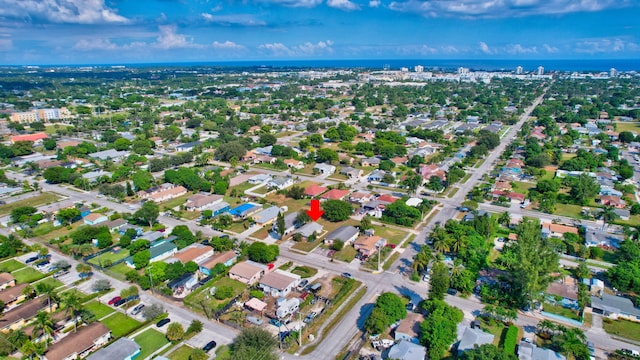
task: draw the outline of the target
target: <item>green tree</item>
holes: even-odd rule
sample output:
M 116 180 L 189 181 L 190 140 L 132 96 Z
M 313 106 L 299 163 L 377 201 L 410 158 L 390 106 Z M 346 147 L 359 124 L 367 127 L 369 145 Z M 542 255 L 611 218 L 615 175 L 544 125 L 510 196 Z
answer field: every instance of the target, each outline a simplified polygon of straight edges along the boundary
M 586 337 L 584 333 L 581 329 L 577 328 L 571 328 L 565 330 L 562 335 L 560 341 L 560 347 L 565 354 L 571 356 L 577 360 L 588 360 L 590 357 L 590 353 L 588 348 L 586 344 Z
M 285 221 L 284 216 L 282 212 L 279 212 L 277 216 L 276 223 L 276 229 L 277 233 L 281 238 L 284 234 L 285 230 Z
M 132 177 L 133 184 L 136 190 L 145 190 L 149 189 L 152 185 L 153 181 L 153 177 L 149 171 L 140 170 L 134 173 Z
M 185 334 L 184 333 L 183 325 L 177 322 L 172 322 L 168 327 L 167 329 L 166 336 L 169 341 L 176 342 L 182 340 Z
M 79 218 L 81 214 L 79 210 L 80 209 L 74 208 L 76 207 L 70 207 L 72 208 L 60 209 L 56 215 L 56 218 L 63 224 L 69 224 L 75 219 Z
M 150 251 L 148 250 L 144 250 L 138 252 L 132 256 L 132 261 L 136 269 L 141 269 L 145 267 L 149 264 L 150 258 Z
M 40 311 L 36 316 L 32 324 L 34 329 L 34 334 L 38 334 L 44 336 L 47 340 L 45 343 L 48 345 L 50 337 L 52 337 L 55 333 L 55 326 L 50 314 L 50 313 L 44 311 Z
M 586 174 L 582 174 L 575 179 L 574 179 L 571 185 L 570 194 L 571 198 L 579 205 L 587 205 L 590 200 L 594 199 L 600 190 L 599 184 L 590 176 Z
M 62 302 L 66 310 L 67 314 L 71 316 L 73 320 L 74 324 L 74 332 L 78 331 L 77 330 L 77 326 L 79 315 L 83 308 L 83 300 L 81 296 L 79 296 L 77 292 L 71 291 L 64 294 L 62 298 Z
M 339 157 L 337 152 L 328 148 L 321 148 L 323 149 L 318 149 L 316 152 L 316 161 L 319 163 L 331 163 L 337 161 L 338 161 Z
M 48 138 L 48 139 L 43 140 L 43 145 L 46 150 L 53 150 L 56 148 L 57 144 L 55 139 Z
M 29 217 L 37 212 L 37 209 L 33 207 L 29 206 L 20 206 L 22 207 L 18 207 L 11 210 L 10 217 L 11 221 L 15 223 L 22 223 L 27 221 Z
M 186 333 L 189 334 L 195 334 L 200 333 L 203 329 L 203 323 L 200 321 L 196 319 L 194 319 L 190 324 L 187 329 Z
M 305 191 L 302 187 L 294 185 L 295 186 L 290 187 L 288 191 L 287 192 L 287 196 L 297 200 L 302 199 L 305 197 Z
M 277 360 L 279 357 L 275 354 L 275 350 L 278 343 L 277 339 L 272 334 L 267 331 L 257 327 L 252 327 L 243 330 L 234 340 L 230 347 L 233 359 L 238 360 L 253 360 L 257 359 L 266 360 Z
M 37 293 L 40 295 L 42 295 L 46 296 L 49 309 L 50 313 L 53 310 L 52 305 L 53 307 L 53 302 L 56 302 L 58 297 L 56 290 L 55 292 L 55 288 L 52 284 L 44 282 L 39 282 L 41 283 L 36 284 L 35 288 Z
M 461 356 L 458 357 L 458 359 L 463 360 L 517 360 L 516 354 L 509 354 L 499 349 L 493 344 L 485 344 L 478 347 L 464 351 Z
M 151 227 L 157 219 L 159 215 L 159 209 L 158 205 L 151 201 L 148 201 L 143 204 L 141 208 L 136 211 L 133 215 L 133 217 L 144 223 L 146 223 Z
M 429 298 L 435 300 L 440 300 L 444 299 L 445 294 L 450 285 L 450 279 L 449 270 L 443 262 L 437 262 L 433 267 L 431 272 L 430 285 L 430 289 Z
M 346 221 L 350 217 L 353 212 L 353 208 L 350 203 L 340 200 L 328 200 L 323 203 L 322 207 L 324 211 L 324 217 L 328 220 L 332 222 Z
M 198 348 L 194 348 L 189 355 L 189 360 L 204 360 L 208 359 L 209 356 L 207 354 L 203 349 Z
M 274 261 L 279 255 L 279 245 L 268 245 L 264 243 L 260 242 L 253 242 L 247 249 L 247 254 L 250 260 L 255 261 L 261 263 L 269 263 Z
M 428 315 L 426 319 L 420 325 L 421 331 L 420 342 L 427 346 L 429 358 L 436 360 L 442 359 L 446 351 L 456 339 L 456 334 L 457 324 L 462 320 L 463 316 L 462 311 L 448 305 L 442 301 L 436 300 L 429 300 L 423 305 Z

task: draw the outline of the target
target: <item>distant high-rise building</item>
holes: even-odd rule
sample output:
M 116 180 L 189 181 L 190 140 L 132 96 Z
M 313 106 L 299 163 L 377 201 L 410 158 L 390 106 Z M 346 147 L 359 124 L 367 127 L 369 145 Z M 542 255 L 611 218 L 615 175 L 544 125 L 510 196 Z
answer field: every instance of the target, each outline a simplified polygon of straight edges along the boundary
M 516 74 L 522 74 L 523 72 L 523 67 L 521 66 L 517 66 L 516 69 Z
M 417 65 L 414 67 L 414 71 L 417 73 L 422 73 L 424 71 L 424 67 L 421 65 Z
M 537 69 L 537 75 L 540 76 L 544 75 L 544 67 L 540 66 Z
M 609 72 L 610 77 L 616 77 L 618 74 L 617 70 L 615 68 L 611 68 Z
M 402 72 L 408 72 L 409 70 L 409 68 L 405 67 L 401 67 L 400 70 Z
M 460 67 L 459 67 L 457 71 L 458 74 L 466 74 L 470 71 L 469 70 L 468 68 Z

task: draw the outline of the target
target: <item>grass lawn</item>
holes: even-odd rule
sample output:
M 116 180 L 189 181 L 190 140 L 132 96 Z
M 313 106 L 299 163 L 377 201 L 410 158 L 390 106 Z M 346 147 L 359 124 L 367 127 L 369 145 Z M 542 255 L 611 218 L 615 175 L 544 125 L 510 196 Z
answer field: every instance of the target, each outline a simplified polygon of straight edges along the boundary
M 543 304 L 543 310 L 546 312 L 558 315 L 574 320 L 582 322 L 582 319 L 577 312 L 577 311 L 563 307 L 559 305 L 555 305 L 547 303 Z
M 160 204 L 160 209 L 163 210 L 172 209 L 179 206 L 183 205 L 187 200 L 189 197 L 193 195 L 192 191 L 187 193 L 187 194 L 181 196 L 167 201 Z
M 380 236 L 388 241 L 388 243 L 398 245 L 402 239 L 403 239 L 407 236 L 407 232 L 387 226 L 383 226 L 373 225 L 372 227 L 375 231 L 375 235 Z
M 197 211 L 181 211 L 180 214 L 182 218 L 189 220 L 193 220 L 201 216 L 201 212 Z
M 39 280 L 45 277 L 46 275 L 30 267 L 26 267 L 13 272 L 12 274 L 18 283 L 31 283 L 35 281 Z
M 607 333 L 619 336 L 637 341 L 640 341 L 640 323 L 637 323 L 625 320 L 617 320 L 603 319 L 603 328 Z
M 271 193 L 264 198 L 270 203 L 272 203 L 278 206 L 288 206 L 288 212 L 298 212 L 303 209 L 309 209 L 309 199 L 302 199 L 296 200 L 286 197 L 281 194 Z
M 627 131 L 629 131 L 639 133 L 640 131 L 640 122 L 615 122 L 615 125 L 618 132 Z
M 37 207 L 41 205 L 48 204 L 58 201 L 60 198 L 56 194 L 44 192 L 39 195 L 29 198 L 0 206 L 0 215 L 8 214 L 14 209 L 20 207 L 26 206 Z
M 341 250 L 335 253 L 334 258 L 334 259 L 350 263 L 355 257 L 357 253 L 357 250 L 352 246 L 344 246 Z
M 10 259 L 0 263 L 0 272 L 11 272 L 22 268 L 26 266 L 26 265 L 14 259 Z
M 312 277 L 317 274 L 318 270 L 314 268 L 307 266 L 296 266 L 291 272 L 295 274 L 299 275 L 303 278 L 308 278 Z
M 55 228 L 51 222 L 47 222 L 38 225 L 34 228 L 33 233 L 36 236 L 42 236 L 47 234 L 53 231 Z
M 555 209 L 556 207 L 554 214 L 578 219 L 581 217 L 582 207 L 582 206 L 570 204 L 562 204 L 558 203 L 555 205 Z
M 129 256 L 129 250 L 127 249 L 122 249 L 117 253 L 115 253 L 111 251 L 103 253 L 103 254 L 97 257 L 91 259 L 89 262 L 90 263 L 97 265 L 104 264 L 104 263 L 109 261 L 113 263 L 121 259 L 125 258 Z
M 263 195 L 273 191 L 266 185 L 265 185 L 251 191 L 254 193 Z
M 293 245 L 292 248 L 298 250 L 306 252 L 310 252 L 322 243 L 322 239 L 318 237 L 315 241 L 311 242 L 310 242 L 306 240 L 302 240 Z
M 512 191 L 518 193 L 527 194 L 529 189 L 535 187 L 536 185 L 532 183 L 526 182 L 513 182 L 512 184 L 514 185 Z
M 84 305 L 86 310 L 90 311 L 91 312 L 95 315 L 97 319 L 100 319 L 114 312 L 115 310 L 111 307 L 107 305 L 100 303 L 97 301 L 92 301 Z
M 125 275 L 127 275 L 125 274 L 132 270 L 135 270 L 129 267 L 123 262 L 123 263 L 118 264 L 109 268 L 109 270 L 119 274 Z
M 60 281 L 51 277 L 47 278 L 46 278 L 40 281 L 35 282 L 34 285 L 43 283 L 51 285 L 55 288 L 57 288 L 63 286 L 64 284 Z
M 140 359 L 144 359 L 165 345 L 169 343 L 164 334 L 161 333 L 153 329 L 149 329 L 134 338 L 135 342 L 140 345 L 141 351 L 138 357 Z
M 382 266 L 383 270 L 389 270 L 389 269 L 394 262 L 399 258 L 401 254 L 398 252 L 394 252 L 391 256 L 390 255 Z
M 244 183 L 238 185 L 230 188 L 228 190 L 229 195 L 234 188 L 238 194 L 242 194 L 243 193 L 247 190 L 256 186 L 256 184 L 252 184 L 248 182 L 244 182 Z
M 235 233 L 239 234 L 243 232 L 248 229 L 249 224 L 248 221 L 242 221 L 240 222 L 235 222 L 228 228 L 226 229 L 228 230 Z
M 503 324 L 499 322 L 493 321 L 487 321 L 482 318 L 477 318 L 481 323 L 481 329 L 486 332 L 490 333 L 494 335 L 494 339 L 493 344 L 498 347 L 501 347 L 504 335 L 505 335 L 508 327 Z
M 189 360 L 189 356 L 193 350 L 194 349 L 186 345 L 182 345 L 167 356 L 170 360 Z
M 228 286 L 233 289 L 233 297 L 239 295 L 246 289 L 246 285 L 238 281 L 225 277 L 223 277 L 218 280 L 209 283 L 204 286 L 199 288 L 194 292 L 190 294 L 184 299 L 184 303 L 189 306 L 194 310 L 201 313 L 203 311 L 201 302 L 206 298 L 209 293 L 209 289 L 213 286 L 217 288 Z M 209 308 L 215 311 L 223 305 L 227 303 L 231 298 L 222 300 L 218 300 L 214 297 L 210 295 L 208 302 Z
M 262 240 L 263 239 L 264 239 L 268 236 L 270 231 L 272 227 L 271 225 L 266 225 L 268 226 L 264 226 L 259 230 L 255 232 L 251 235 L 251 237 Z
M 141 324 L 140 322 L 121 313 L 116 313 L 100 321 L 111 330 L 114 338 L 118 338 L 128 334 L 139 327 Z

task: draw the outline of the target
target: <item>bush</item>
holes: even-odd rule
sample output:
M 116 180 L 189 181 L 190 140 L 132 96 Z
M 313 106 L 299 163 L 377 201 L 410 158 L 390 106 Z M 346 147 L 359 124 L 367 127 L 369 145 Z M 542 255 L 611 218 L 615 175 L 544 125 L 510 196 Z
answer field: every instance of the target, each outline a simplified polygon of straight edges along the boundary
M 217 288 L 214 297 L 219 300 L 223 300 L 226 299 L 231 298 L 234 294 L 233 288 L 230 286 L 222 286 Z
M 344 242 L 340 240 L 334 240 L 331 246 L 331 249 L 336 251 L 340 251 L 344 246 Z
M 188 328 L 187 329 L 187 333 L 190 334 L 194 334 L 199 333 L 202 331 L 203 327 L 203 323 L 200 321 L 196 319 L 194 319 L 190 324 Z
M 250 290 L 250 296 L 253 297 L 260 299 L 262 299 L 264 296 L 264 292 L 260 290 Z
M 504 349 L 505 353 L 510 354 L 514 354 L 517 341 L 518 334 L 518 330 L 517 326 L 512 325 L 508 327 L 505 337 L 504 344 Z

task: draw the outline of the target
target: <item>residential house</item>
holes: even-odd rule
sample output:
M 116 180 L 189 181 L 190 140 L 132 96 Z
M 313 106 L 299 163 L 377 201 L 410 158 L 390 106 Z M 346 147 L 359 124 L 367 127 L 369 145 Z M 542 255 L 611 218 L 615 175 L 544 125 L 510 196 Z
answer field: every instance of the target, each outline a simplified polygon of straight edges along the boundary
M 265 274 L 259 282 L 259 287 L 267 294 L 274 297 L 286 297 L 297 286 L 301 279 L 299 275 L 278 269 L 275 271 Z
M 332 244 L 336 240 L 342 241 L 344 245 L 350 244 L 356 240 L 358 236 L 359 232 L 358 228 L 348 225 L 346 226 L 342 226 L 333 231 L 327 235 L 324 239 L 324 243 L 328 245 Z
M 193 288 L 198 282 L 196 275 L 192 273 L 186 273 L 181 276 L 175 279 L 168 282 L 166 286 L 175 292 L 181 293 L 183 289 L 189 290 Z
M 276 315 L 280 320 L 298 311 L 300 304 L 300 298 L 296 297 L 288 299 L 283 297 L 277 299 L 276 304 Z
M 504 181 L 498 181 L 493 185 L 494 190 L 505 192 L 509 192 L 513 190 L 512 189 L 511 183 Z
M 131 154 L 127 151 L 118 151 L 114 149 L 111 149 L 103 151 L 97 152 L 87 155 L 92 159 L 105 161 L 106 160 L 110 160 L 115 162 L 119 162 L 129 156 Z
M 256 175 L 251 177 L 246 181 L 252 184 L 257 185 L 266 183 L 272 180 L 272 176 L 265 174 L 258 174 Z
M 90 225 L 96 225 L 108 221 L 108 217 L 106 215 L 99 213 L 92 213 L 86 216 L 85 216 L 83 220 L 85 224 Z
M 252 216 L 253 221 L 258 225 L 262 226 L 270 224 L 276 220 L 281 211 L 280 207 L 272 206 L 268 208 L 263 210 Z
M 292 177 L 287 176 L 287 177 L 280 176 L 276 176 L 269 181 L 267 183 L 267 187 L 270 188 L 275 188 L 279 190 L 281 190 L 293 185 L 294 181 Z
M 6 273 L 0 273 L 0 291 L 4 290 L 8 288 L 13 287 L 16 285 L 16 280 L 10 273 L 4 272 Z
M 426 181 L 430 181 L 431 177 L 435 176 L 439 178 L 443 181 L 446 181 L 446 172 L 438 167 L 438 165 L 432 164 L 428 165 L 422 165 L 420 168 L 420 173 L 423 178 Z
M 347 176 L 350 179 L 357 179 L 362 176 L 362 170 L 350 167 L 344 167 L 340 170 L 340 174 Z
M 262 314 L 267 307 L 268 305 L 267 303 L 260 300 L 254 297 L 244 303 L 244 307 L 249 310 L 252 311 Z
M 283 161 L 287 166 L 288 168 L 301 169 L 299 170 L 304 169 L 304 164 L 302 161 L 293 159 L 286 159 Z
M 546 293 L 553 297 L 553 299 L 548 299 L 553 302 L 557 302 L 555 298 L 560 298 L 560 305 L 567 308 L 573 308 L 577 309 L 578 305 L 578 286 L 577 282 L 573 277 L 569 276 L 565 276 L 558 281 L 552 282 L 547 288 Z
M 88 360 L 132 360 L 138 357 L 141 351 L 141 347 L 134 341 L 126 337 L 122 337 L 116 341 L 92 354 L 85 359 Z
M 23 293 L 24 289 L 30 285 L 27 283 L 22 283 L 11 287 L 6 288 L 0 292 L 0 300 L 4 303 L 7 308 L 15 304 L 24 300 L 25 296 Z
M 494 334 L 487 333 L 478 328 L 465 327 L 457 347 L 458 354 L 459 356 L 465 351 L 473 349 L 482 345 L 488 344 L 492 344 L 494 339 Z
M 532 343 L 521 341 L 518 345 L 518 360 L 566 360 L 565 356 L 562 355 L 552 350 L 539 347 Z
M 619 209 L 624 209 L 626 206 L 626 202 L 619 197 L 615 196 L 601 196 L 599 200 L 600 203 L 604 206 L 609 207 L 613 207 Z
M 483 210 L 476 210 L 478 211 L 473 211 L 469 212 L 463 217 L 463 221 L 466 222 L 474 221 L 474 220 L 476 216 L 481 216 L 479 217 L 485 216 L 488 214 L 487 211 Z
M 602 315 L 612 319 L 623 319 L 637 322 L 640 321 L 640 309 L 634 305 L 630 299 L 623 297 L 611 295 L 602 292 L 600 296 L 591 296 L 591 306 L 594 313 Z
M 374 158 L 365 158 L 361 159 L 361 165 L 364 167 L 378 167 L 381 161 L 381 159 L 373 157 Z
M 229 250 L 229 251 L 220 252 L 216 253 L 208 258 L 203 260 L 199 265 L 199 271 L 203 274 L 207 276 L 211 275 L 211 272 L 217 264 L 222 264 L 227 267 L 229 267 L 233 265 L 237 258 L 237 254 L 233 251 Z
M 262 207 L 258 205 L 250 203 L 246 203 L 230 210 L 229 209 L 229 214 L 236 219 L 243 219 L 243 220 L 248 218 L 262 209 Z
M 162 202 L 167 201 L 184 195 L 189 191 L 185 187 L 181 186 L 176 186 L 167 188 L 160 191 L 153 193 L 146 199 L 156 202 Z
M 374 198 L 374 195 L 370 193 L 362 192 L 355 192 L 350 194 L 349 201 L 353 203 L 359 203 L 361 204 L 366 203 L 370 201 Z
M 394 203 L 400 199 L 400 198 L 392 196 L 387 194 L 385 194 L 378 196 L 376 199 L 380 204 L 385 205 L 386 205 Z
M 324 175 L 331 175 L 336 172 L 336 167 L 332 165 L 328 164 L 321 163 L 314 165 L 313 169 L 318 171 L 319 174 Z
M 253 161 L 254 164 L 266 163 L 267 164 L 274 164 L 278 158 L 267 155 L 256 155 L 255 159 Z
M 322 186 L 316 185 L 315 184 L 310 186 L 305 189 L 304 194 L 307 196 L 314 197 L 319 195 L 323 193 L 327 190 L 327 188 Z
M 613 212 L 621 219 L 619 220 L 628 221 L 630 218 L 631 214 L 629 210 L 625 209 L 614 209 Z
M 184 208 L 188 211 L 201 211 L 207 209 L 209 209 L 215 205 L 221 203 L 223 200 L 223 195 L 198 193 L 188 198 Z
M 285 227 L 283 236 L 289 235 L 291 233 L 296 229 L 297 225 L 297 221 L 298 213 L 294 212 L 289 213 L 284 216 L 285 223 Z M 274 222 L 272 227 L 272 231 L 278 233 L 277 222 Z
M 337 189 L 332 189 L 327 192 L 321 195 L 320 197 L 321 199 L 330 200 L 343 200 L 350 192 L 351 191 L 347 189 L 343 190 Z
M 295 231 L 294 234 L 299 234 L 301 235 L 303 240 L 307 240 L 314 234 L 316 234 L 316 236 L 321 234 L 323 230 L 323 226 L 321 224 L 312 221 L 304 225 Z
M 158 261 L 161 261 L 170 257 L 177 253 L 177 246 L 173 243 L 169 241 L 161 241 L 151 246 L 150 250 L 150 263 Z M 124 260 L 128 267 L 135 268 L 131 255 Z
M 419 345 L 420 323 L 425 320 L 422 314 L 410 312 L 411 313 L 407 313 L 406 319 L 402 319 L 395 330 L 394 339 L 395 341 L 399 341 L 403 340 L 411 342 Z
M 191 261 L 196 262 L 194 263 L 199 264 L 208 258 L 213 255 L 213 248 L 210 246 L 206 246 L 198 243 L 194 243 L 181 250 L 171 257 L 165 260 L 166 263 L 171 263 L 179 261 L 183 264 L 185 264 Z
M 48 311 L 49 309 L 47 300 L 43 297 L 39 297 L 28 301 L 2 314 L 0 318 L 0 331 L 5 332 L 11 330 L 16 330 L 22 327 L 40 311 Z M 55 310 L 55 304 L 53 308 Z M 18 288 L 15 287 L 11 289 Z
M 108 231 L 118 231 L 124 226 L 128 224 L 126 220 L 122 218 L 119 218 L 105 223 L 102 225 L 105 226 L 110 230 Z
M 99 182 L 101 178 L 105 178 L 110 179 L 112 175 L 112 173 L 106 171 L 100 170 L 95 170 L 97 171 L 92 171 L 85 173 L 81 175 L 83 179 L 88 181 L 90 183 L 95 183 Z
M 565 233 L 571 233 L 577 235 L 579 234 L 578 230 L 576 227 L 559 224 L 550 223 L 542 224 L 542 236 L 544 237 L 563 238 Z
M 396 157 L 389 159 L 397 166 L 404 165 L 408 162 L 408 158 L 406 157 Z
M 188 152 L 192 151 L 195 147 L 201 144 L 201 142 L 199 141 L 193 141 L 195 142 L 190 142 L 182 144 L 176 146 L 175 149 L 178 152 Z
M 355 240 L 354 244 L 354 248 L 359 251 L 362 256 L 368 257 L 376 253 L 378 249 L 386 245 L 386 239 L 376 235 L 362 235 Z
M 387 355 L 388 359 L 417 360 L 423 360 L 427 359 L 426 347 L 405 340 L 401 340 L 401 341 L 392 346 L 389 351 Z
M 230 278 L 241 282 L 248 285 L 253 285 L 265 274 L 267 270 L 267 266 L 248 260 L 250 261 L 246 261 L 238 263 L 231 268 L 228 273 Z
M 253 161 L 255 160 L 257 155 L 255 151 L 254 150 L 250 150 L 246 152 L 241 159 L 241 161 Z
M 525 201 L 526 196 L 527 195 L 515 192 L 496 190 L 495 190 L 491 192 L 492 197 L 496 202 L 499 198 L 503 197 L 508 199 L 512 202 L 515 203 L 520 204 Z
M 61 340 L 50 346 L 43 357 L 44 360 L 70 360 L 83 358 L 93 351 L 107 343 L 111 337 L 111 333 L 110 329 L 100 322 L 96 322 L 78 329 L 77 331 L 68 335 Z
M 386 175 L 386 171 L 382 170 L 375 170 L 369 174 L 368 178 L 367 178 L 369 182 L 378 182 L 382 181 L 383 177 Z
M 164 238 L 164 233 L 159 231 L 148 231 L 144 233 L 139 237 L 135 240 L 146 240 L 153 244 L 155 242 L 159 240 Z
M 10 137 L 10 141 L 13 145 L 17 142 L 26 141 L 31 141 L 35 143 L 35 144 L 42 143 L 43 140 L 48 138 L 48 135 L 45 133 L 36 133 L 34 134 L 18 135 Z

